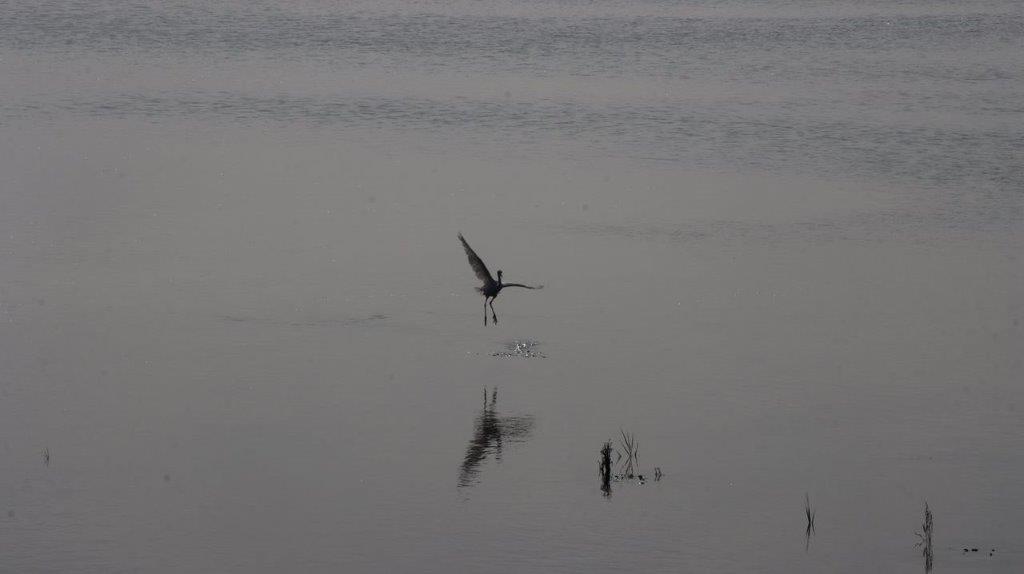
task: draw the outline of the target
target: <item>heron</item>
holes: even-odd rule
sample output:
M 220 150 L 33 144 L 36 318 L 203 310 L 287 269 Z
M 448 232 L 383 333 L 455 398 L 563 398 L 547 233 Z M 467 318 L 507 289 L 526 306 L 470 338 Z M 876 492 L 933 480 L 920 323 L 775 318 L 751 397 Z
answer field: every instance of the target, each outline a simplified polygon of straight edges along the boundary
M 503 270 L 497 270 L 497 282 L 492 276 L 484 263 L 471 247 L 461 233 L 457 235 L 465 250 L 470 264 L 478 278 L 483 282 L 482 286 L 476 288 L 484 297 L 484 324 L 487 325 L 487 307 L 490 306 L 493 322 L 496 326 L 498 320 L 493 305 L 493 300 L 497 297 L 501 290 L 507 287 L 518 287 L 528 289 L 541 289 L 544 285 L 532 286 L 516 283 L 503 283 Z

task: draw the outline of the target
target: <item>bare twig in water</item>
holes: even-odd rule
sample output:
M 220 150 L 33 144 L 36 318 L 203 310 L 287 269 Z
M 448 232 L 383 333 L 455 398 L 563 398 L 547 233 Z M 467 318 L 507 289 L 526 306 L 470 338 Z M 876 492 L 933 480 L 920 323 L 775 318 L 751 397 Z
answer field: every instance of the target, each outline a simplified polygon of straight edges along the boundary
M 633 479 L 639 468 L 638 457 L 638 443 L 633 434 L 626 432 L 620 428 L 620 433 L 622 437 L 620 444 L 623 452 L 619 452 L 619 457 L 624 461 L 620 463 L 620 473 L 624 478 Z
M 601 479 L 601 490 L 605 496 L 611 496 L 611 490 L 610 482 L 611 476 L 611 461 L 612 445 L 611 441 L 606 441 L 603 446 L 600 452 L 601 456 L 599 463 L 599 468 Z
M 807 529 L 808 533 L 813 533 L 815 528 L 815 510 L 811 506 L 809 500 L 809 494 L 805 493 L 805 515 L 807 522 Z
M 805 537 L 806 541 L 805 546 L 805 552 L 809 551 L 810 540 L 815 531 L 815 511 L 811 506 L 809 499 L 809 494 L 805 492 L 805 515 L 807 523 L 805 533 Z
M 915 546 L 923 547 L 922 551 L 925 561 L 925 569 L 926 573 L 932 571 L 933 561 L 933 546 L 932 542 L 933 524 L 932 514 L 926 500 L 925 505 L 924 521 L 922 524 L 923 533 L 914 532 L 920 540 Z

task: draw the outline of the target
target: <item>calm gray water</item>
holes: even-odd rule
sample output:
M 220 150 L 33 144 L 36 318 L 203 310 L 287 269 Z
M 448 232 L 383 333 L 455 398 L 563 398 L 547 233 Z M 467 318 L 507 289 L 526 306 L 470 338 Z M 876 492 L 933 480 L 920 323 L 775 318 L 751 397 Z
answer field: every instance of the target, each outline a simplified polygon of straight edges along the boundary
M 919 539 L 926 501 L 934 516 L 934 572 L 1024 571 L 1024 87 L 1024 10 L 1018 1 L 553 0 L 295 1 L 0 1 L 0 572 L 918 572 L 927 569 Z M 642 472 L 664 471 L 661 481 L 612 481 L 610 497 L 601 493 L 597 451 L 623 429 L 637 436 Z M 484 328 L 475 279 L 455 235 L 459 231 L 506 281 L 546 284 L 543 291 L 506 290 L 495 303 L 501 323 Z M 816 511 L 814 536 L 805 536 L 805 493 Z

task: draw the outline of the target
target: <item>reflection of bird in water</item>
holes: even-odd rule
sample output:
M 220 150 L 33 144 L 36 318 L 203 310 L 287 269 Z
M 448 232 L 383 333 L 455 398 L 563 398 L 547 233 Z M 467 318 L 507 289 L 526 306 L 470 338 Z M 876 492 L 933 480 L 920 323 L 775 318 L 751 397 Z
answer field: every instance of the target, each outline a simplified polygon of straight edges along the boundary
M 458 236 L 465 250 L 470 264 L 478 278 L 483 282 L 483 286 L 476 288 L 485 296 L 484 307 L 484 324 L 487 325 L 487 308 L 489 299 L 494 325 L 498 322 L 496 314 L 493 307 L 493 301 L 504 287 L 519 287 L 529 289 L 540 289 L 544 286 L 530 286 L 522 284 L 512 283 L 503 283 L 501 270 L 497 270 L 498 280 L 494 280 L 484 263 L 469 245 L 460 232 Z
M 493 454 L 496 460 L 500 461 L 502 457 L 502 450 L 504 441 L 521 442 L 527 439 L 532 429 L 534 419 L 530 416 L 499 416 L 495 410 L 497 390 L 492 391 L 489 402 L 485 388 L 483 408 L 475 420 L 473 436 L 470 441 L 460 468 L 458 483 L 460 487 L 473 485 L 481 463 L 486 460 L 489 454 Z

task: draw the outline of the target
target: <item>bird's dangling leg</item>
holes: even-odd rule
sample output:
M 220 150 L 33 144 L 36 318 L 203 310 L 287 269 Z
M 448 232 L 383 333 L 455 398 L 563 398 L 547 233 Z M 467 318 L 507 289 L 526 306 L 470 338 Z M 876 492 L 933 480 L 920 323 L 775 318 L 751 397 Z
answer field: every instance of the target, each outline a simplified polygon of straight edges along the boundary
M 490 307 L 492 312 L 492 316 L 493 322 L 495 325 L 499 322 L 498 321 L 495 311 L 494 313 L 493 302 L 494 298 L 491 298 L 490 303 Z M 486 315 L 486 311 L 485 309 L 485 313 Z
M 486 327 L 487 323 L 487 305 L 488 299 L 485 295 L 484 304 L 484 324 Z

